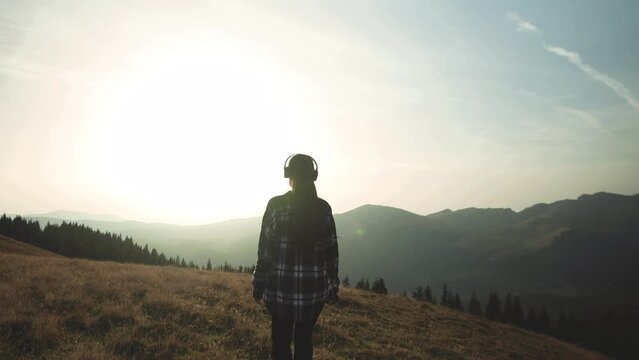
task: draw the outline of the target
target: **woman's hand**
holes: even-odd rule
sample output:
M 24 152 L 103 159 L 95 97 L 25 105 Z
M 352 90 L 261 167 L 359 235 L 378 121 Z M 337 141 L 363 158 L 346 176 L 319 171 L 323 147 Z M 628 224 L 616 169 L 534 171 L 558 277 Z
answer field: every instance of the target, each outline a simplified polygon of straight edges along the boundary
M 337 295 L 337 292 L 335 288 L 333 288 L 329 293 L 328 297 L 326 300 L 327 303 L 334 305 L 338 303 L 339 299 Z

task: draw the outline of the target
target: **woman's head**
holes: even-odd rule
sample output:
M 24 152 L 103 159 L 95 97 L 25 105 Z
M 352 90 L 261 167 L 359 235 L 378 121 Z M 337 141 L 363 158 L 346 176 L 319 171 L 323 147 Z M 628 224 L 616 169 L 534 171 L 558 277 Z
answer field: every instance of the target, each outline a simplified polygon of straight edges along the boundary
M 291 178 L 301 182 L 316 181 L 318 174 L 318 169 L 316 161 L 311 156 L 303 154 L 296 154 L 289 156 L 285 162 L 284 171 L 284 176 L 287 178 Z
M 295 154 L 290 156 L 285 163 L 285 177 L 289 178 L 289 184 L 293 190 L 293 193 L 300 198 L 316 198 L 317 196 L 316 189 L 314 183 L 318 175 L 318 171 L 317 164 L 313 158 L 304 154 Z

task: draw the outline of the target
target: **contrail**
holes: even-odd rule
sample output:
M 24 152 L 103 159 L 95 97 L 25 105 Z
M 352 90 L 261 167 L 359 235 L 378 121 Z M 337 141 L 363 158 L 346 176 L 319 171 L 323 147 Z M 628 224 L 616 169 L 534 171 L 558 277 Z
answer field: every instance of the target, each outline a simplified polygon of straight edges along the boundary
M 584 72 L 591 78 L 603 84 L 628 103 L 632 107 L 639 111 L 639 102 L 630 89 L 617 80 L 607 75 L 600 72 L 582 61 L 581 56 L 576 52 L 571 51 L 559 46 L 551 46 L 543 44 L 545 50 L 551 53 L 564 58 Z M 538 34 L 542 33 L 538 27 L 522 17 L 516 12 L 508 12 L 506 15 L 509 20 L 517 24 L 517 31 Z
M 580 55 L 578 53 L 570 51 L 558 46 L 549 46 L 545 45 L 544 48 L 548 51 L 556 55 L 564 58 L 584 72 L 593 79 L 600 82 L 609 88 L 615 93 L 626 101 L 629 105 L 638 110 L 639 110 L 639 102 L 632 92 L 620 82 L 598 71 L 589 65 L 583 62 Z

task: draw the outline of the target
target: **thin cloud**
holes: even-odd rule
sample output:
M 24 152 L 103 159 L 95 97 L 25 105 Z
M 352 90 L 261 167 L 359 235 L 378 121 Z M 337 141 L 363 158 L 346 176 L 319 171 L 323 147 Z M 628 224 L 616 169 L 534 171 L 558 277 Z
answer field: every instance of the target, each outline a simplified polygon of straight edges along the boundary
M 559 46 L 551 46 L 543 44 L 544 49 L 551 53 L 564 58 L 584 72 L 591 78 L 603 84 L 628 103 L 632 107 L 639 111 L 639 101 L 629 89 L 617 80 L 607 75 L 600 72 L 582 61 L 581 57 L 578 53 L 571 51 Z M 517 24 L 517 31 L 530 33 L 541 34 L 541 30 L 536 26 L 523 18 L 517 12 L 508 12 L 507 17 L 510 21 Z
M 541 30 L 536 26 L 529 21 L 522 18 L 518 13 L 514 12 L 508 12 L 507 17 L 509 21 L 517 24 L 517 31 L 537 34 L 541 34 Z
M 570 115 L 586 123 L 590 127 L 605 133 L 608 133 L 603 128 L 600 120 L 594 115 L 586 111 L 570 107 L 564 106 L 559 106 L 554 109 L 560 112 Z
M 577 53 L 558 46 L 552 46 L 544 45 L 544 48 L 549 52 L 566 59 L 571 63 L 576 66 L 594 80 L 599 81 L 614 92 L 616 94 L 625 100 L 632 107 L 639 110 L 639 102 L 632 92 L 620 82 L 598 71 L 582 61 L 581 56 Z

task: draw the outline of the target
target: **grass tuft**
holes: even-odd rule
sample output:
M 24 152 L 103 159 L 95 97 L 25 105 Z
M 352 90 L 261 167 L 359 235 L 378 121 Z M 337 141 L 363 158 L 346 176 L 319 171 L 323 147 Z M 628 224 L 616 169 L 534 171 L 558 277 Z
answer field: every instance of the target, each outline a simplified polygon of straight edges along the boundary
M 146 357 L 145 350 L 146 348 L 144 344 L 136 339 L 128 338 L 126 339 L 121 339 L 114 342 L 112 346 L 114 354 L 121 356 L 126 359 L 142 358 Z
M 74 314 L 63 320 L 63 328 L 70 332 L 75 333 L 83 333 L 87 331 L 88 327 L 84 318 L 84 317 L 78 314 Z
M 132 294 L 132 298 L 134 302 L 139 302 L 143 300 L 145 298 L 148 291 L 147 289 L 136 289 Z
M 114 328 L 123 327 L 127 327 L 134 324 L 135 322 L 134 318 L 126 314 L 118 312 L 109 311 L 102 314 L 89 325 L 88 328 L 91 333 L 98 334 L 102 334 L 106 332 L 110 331 Z
M 155 301 L 153 302 L 144 303 L 141 308 L 144 315 L 148 318 L 152 320 L 160 321 L 166 319 L 172 318 L 174 315 L 179 313 L 178 308 L 171 303 L 167 302 L 159 301 Z

